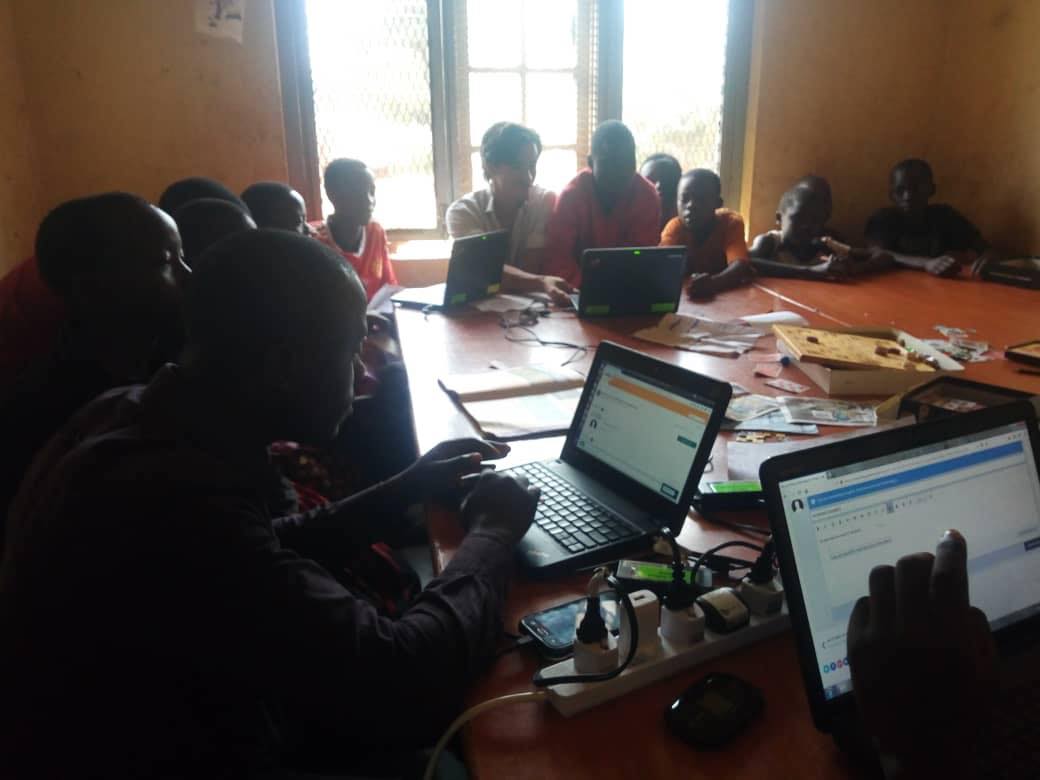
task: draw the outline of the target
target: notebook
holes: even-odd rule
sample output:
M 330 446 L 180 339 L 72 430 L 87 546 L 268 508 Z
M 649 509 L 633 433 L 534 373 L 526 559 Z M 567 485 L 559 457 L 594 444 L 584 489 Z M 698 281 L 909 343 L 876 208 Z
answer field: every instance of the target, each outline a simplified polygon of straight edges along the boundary
M 464 305 L 498 293 L 501 287 L 502 271 L 509 247 L 509 231 L 496 231 L 457 239 L 453 242 L 446 282 L 422 288 L 405 288 L 393 295 L 392 300 L 399 305 L 414 308 L 446 309 Z
M 686 248 L 682 246 L 660 247 L 606 248 L 584 250 L 581 260 L 582 280 L 579 293 L 571 298 L 580 317 L 662 314 L 677 311 L 686 261 Z
M 984 611 L 1010 669 L 1014 649 L 1036 651 L 1040 637 L 1040 449 L 1033 408 L 1024 402 L 1012 404 L 857 438 L 854 448 L 840 442 L 772 458 L 761 465 L 760 477 L 775 538 L 806 690 L 816 727 L 837 734 L 850 732 L 856 716 L 846 644 L 847 620 L 858 597 L 868 594 L 868 574 L 874 566 L 892 564 L 908 553 L 933 550 L 945 529 L 956 528 L 967 538 L 969 587 L 972 603 Z
M 517 549 L 523 564 L 535 573 L 548 574 L 591 566 L 613 560 L 649 544 L 650 537 L 666 527 L 676 533 L 680 532 L 694 492 L 708 459 L 732 391 L 731 386 L 609 342 L 600 343 L 559 458 L 518 466 L 505 472 L 523 476 L 542 490 L 534 522 Z

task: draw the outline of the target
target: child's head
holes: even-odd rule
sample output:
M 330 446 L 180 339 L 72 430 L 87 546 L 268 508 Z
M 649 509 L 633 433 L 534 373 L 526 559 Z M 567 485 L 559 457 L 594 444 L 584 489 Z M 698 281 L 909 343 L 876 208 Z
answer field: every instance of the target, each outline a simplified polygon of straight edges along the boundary
M 824 210 L 824 225 L 828 222 L 832 215 L 832 189 L 827 179 L 821 176 L 813 174 L 808 174 L 795 182 L 794 187 L 804 187 L 810 189 L 820 198 L 821 206 Z
M 36 235 L 35 251 L 41 275 L 48 286 L 62 297 L 73 316 L 84 322 L 116 322 L 131 328 L 145 329 L 163 327 L 178 316 L 180 289 L 189 272 L 182 260 L 182 248 L 177 228 L 170 216 L 137 196 L 119 191 L 69 201 L 53 209 L 42 221 Z
M 338 216 L 351 224 L 364 225 L 370 221 L 376 204 L 375 193 L 375 180 L 372 173 L 363 162 L 354 159 L 340 158 L 329 163 L 324 172 L 324 183 L 326 194 Z
M 247 208 L 243 201 L 221 182 L 205 177 L 189 177 L 175 182 L 167 187 L 158 200 L 158 207 L 170 215 L 174 214 L 180 207 L 190 201 L 205 198 L 214 198 L 234 203 L 243 208 Z
M 826 203 L 822 195 L 817 191 L 805 186 L 795 186 L 784 193 L 779 203 L 776 218 L 780 228 L 783 245 L 794 248 L 808 247 L 814 239 L 821 236 L 825 227 Z
M 686 227 L 694 231 L 702 229 L 714 219 L 715 211 L 722 206 L 721 189 L 721 182 L 717 174 L 707 169 L 694 169 L 683 174 L 678 184 L 678 194 L 677 199 L 678 213 Z
M 306 206 L 303 197 L 295 190 L 281 182 L 266 181 L 253 184 L 243 191 L 242 197 L 258 227 L 280 229 L 307 235 Z
M 185 262 L 189 267 L 193 267 L 196 260 L 207 248 L 228 236 L 242 231 L 256 229 L 257 225 L 244 209 L 228 201 L 211 198 L 202 198 L 185 204 L 173 215 L 182 238 Z
M 640 174 L 652 182 L 655 186 L 661 201 L 662 209 L 669 210 L 676 201 L 677 191 L 682 173 L 680 162 L 673 156 L 663 153 L 655 153 L 647 158 L 640 168 Z
M 480 150 L 484 177 L 488 182 L 492 193 L 496 199 L 512 204 L 524 202 L 535 179 L 537 164 L 542 148 L 541 139 L 535 131 L 512 122 L 499 122 L 487 130 L 482 139 Z
M 587 161 L 594 177 L 597 191 L 601 199 L 607 204 L 613 204 L 629 185 L 636 173 L 635 140 L 627 126 L 617 120 L 608 120 L 597 127 L 591 139 L 591 153 Z
M 890 175 L 889 192 L 890 199 L 899 210 L 907 214 L 919 214 L 924 210 L 936 190 L 931 166 L 924 159 L 913 158 L 900 161 L 892 170 Z

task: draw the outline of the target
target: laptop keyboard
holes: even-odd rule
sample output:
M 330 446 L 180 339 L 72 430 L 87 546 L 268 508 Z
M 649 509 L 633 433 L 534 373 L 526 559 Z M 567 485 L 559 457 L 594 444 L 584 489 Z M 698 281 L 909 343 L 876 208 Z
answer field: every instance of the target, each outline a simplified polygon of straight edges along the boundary
M 592 500 L 540 463 L 532 463 L 508 469 L 507 473 L 525 477 L 531 485 L 541 489 L 541 495 L 533 521 L 571 554 L 594 549 L 637 535 L 637 531 L 616 515 Z

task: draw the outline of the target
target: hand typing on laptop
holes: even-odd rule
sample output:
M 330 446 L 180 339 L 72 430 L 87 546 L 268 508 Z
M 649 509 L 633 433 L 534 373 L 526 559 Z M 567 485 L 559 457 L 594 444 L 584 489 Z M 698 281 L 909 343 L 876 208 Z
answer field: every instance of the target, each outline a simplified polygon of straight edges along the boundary
M 535 487 L 529 487 L 526 479 L 487 471 L 480 476 L 472 492 L 467 497 L 462 506 L 462 517 L 464 525 L 470 532 L 481 531 L 501 536 L 508 545 L 516 544 L 526 533 L 532 522 L 541 491 Z
M 977 764 L 972 760 L 980 724 L 986 722 L 990 695 L 994 689 L 996 653 L 985 614 L 969 605 L 966 542 L 959 532 L 947 531 L 939 542 L 934 556 L 926 552 L 905 556 L 893 566 L 876 566 L 869 575 L 870 596 L 858 599 L 848 624 L 848 652 L 851 665 L 853 687 L 863 724 L 879 748 L 886 777 L 973 777 Z

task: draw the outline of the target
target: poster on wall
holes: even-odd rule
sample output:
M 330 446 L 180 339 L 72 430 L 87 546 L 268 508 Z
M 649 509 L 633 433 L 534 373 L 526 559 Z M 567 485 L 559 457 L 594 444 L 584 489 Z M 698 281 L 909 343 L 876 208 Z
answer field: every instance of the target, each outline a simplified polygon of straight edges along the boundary
M 217 38 L 230 38 L 241 44 L 242 38 L 246 0 L 196 0 L 195 7 L 195 23 L 196 31 Z

